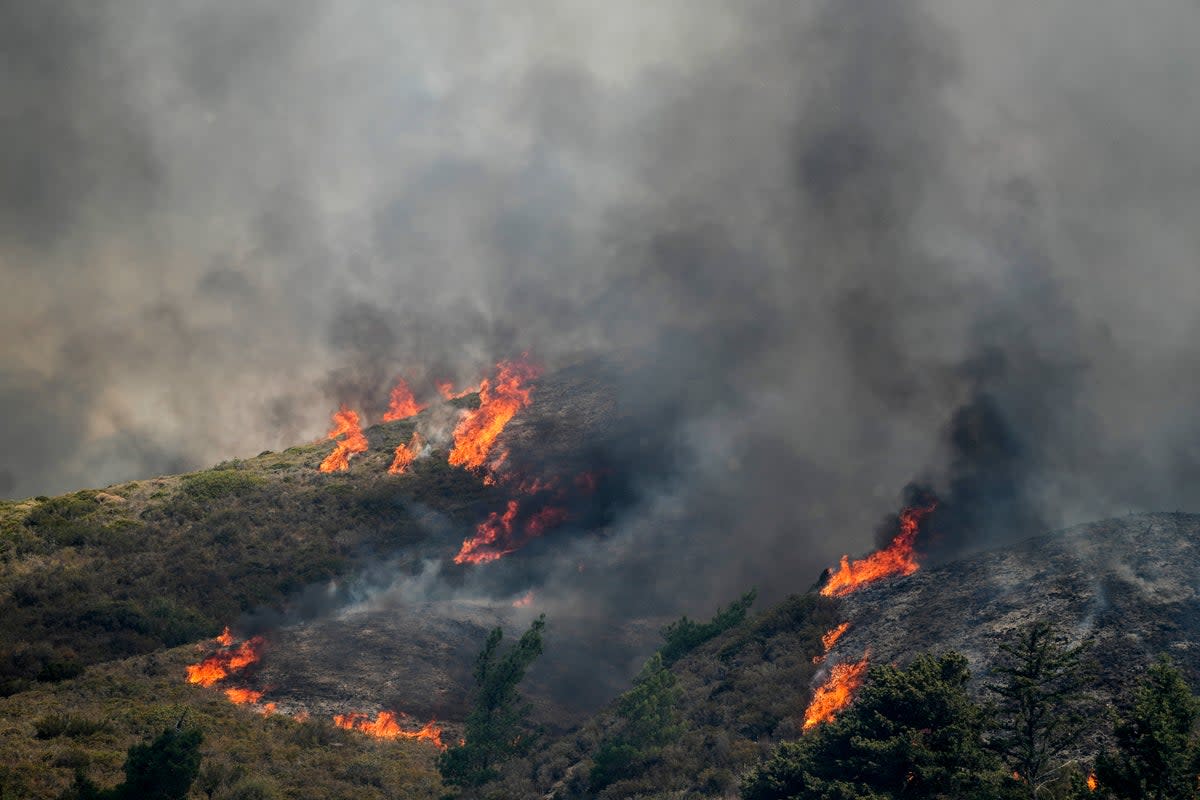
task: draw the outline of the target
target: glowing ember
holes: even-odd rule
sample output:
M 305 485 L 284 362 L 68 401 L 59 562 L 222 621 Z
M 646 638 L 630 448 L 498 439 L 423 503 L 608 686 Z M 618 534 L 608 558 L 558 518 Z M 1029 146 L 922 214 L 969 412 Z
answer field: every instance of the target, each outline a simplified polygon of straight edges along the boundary
M 259 649 L 263 642 L 262 637 L 254 637 L 237 646 L 223 649 L 197 664 L 187 666 L 187 682 L 209 687 L 259 660 Z
M 834 665 L 827 680 L 817 688 L 805 712 L 803 730 L 809 730 L 819 724 L 832 721 L 838 713 L 849 705 L 864 679 L 868 665 L 868 660 L 865 656 L 861 661 Z
M 368 442 L 361 430 L 358 414 L 343 406 L 332 415 L 333 425 L 327 435 L 327 439 L 333 440 L 340 436 L 345 436 L 342 440 L 337 442 L 334 450 L 319 465 L 320 472 L 327 473 L 348 469 L 350 456 L 368 450 Z
M 512 602 L 512 606 L 516 608 L 526 608 L 531 606 L 534 600 L 534 592 L 531 590 L 516 600 Z
M 390 474 L 402 474 L 406 472 L 411 464 L 418 456 L 424 444 L 423 440 L 418 433 L 414 431 L 408 444 L 402 443 L 396 447 L 394 459 L 388 470 Z
M 448 381 L 437 381 L 436 386 L 439 392 L 444 399 L 449 400 L 458 399 L 480 391 L 481 386 L 470 387 L 460 391 L 455 390 L 452 383 Z
M 1096 776 L 1094 773 L 1090 773 L 1086 779 L 1086 784 L 1089 792 L 1095 792 L 1098 788 L 1098 781 Z
M 223 629 L 222 635 L 215 637 L 215 641 L 224 647 L 228 647 L 232 645 L 234 641 L 233 637 L 228 626 Z
M 815 665 L 822 663 L 827 655 L 834 645 L 847 630 L 850 626 L 850 622 L 845 622 L 828 631 L 820 638 L 823 646 L 823 654 L 813 657 L 812 661 Z
M 442 729 L 433 720 L 429 721 L 417 730 L 407 730 L 401 727 L 396 713 L 382 710 L 373 721 L 366 713 L 354 712 L 344 715 L 334 715 L 334 724 L 345 729 L 358 731 L 377 738 L 390 739 L 404 738 L 428 741 L 443 749 L 446 747 L 441 740 Z M 401 714 L 400 716 L 408 720 L 406 715 Z
M 863 559 L 851 562 L 848 556 L 843 556 L 838 569 L 832 573 L 827 583 L 821 588 L 820 593 L 825 596 L 844 596 L 867 584 L 896 575 L 906 576 L 916 572 L 919 566 L 915 558 L 914 545 L 921 521 L 935 509 L 936 502 L 926 507 L 908 507 L 900 513 L 900 531 L 886 548 L 875 552 Z
M 480 407 L 464 416 L 454 431 L 454 444 L 449 456 L 450 465 L 480 470 L 487 462 L 490 451 L 508 423 L 519 410 L 529 405 L 532 389 L 525 384 L 538 376 L 539 369 L 523 361 L 498 363 L 496 378 L 482 381 L 479 389 Z
M 402 379 L 398 379 L 396 386 L 391 390 L 389 407 L 382 417 L 382 421 L 387 422 L 405 419 L 416 415 L 427 406 L 417 403 L 407 383 Z

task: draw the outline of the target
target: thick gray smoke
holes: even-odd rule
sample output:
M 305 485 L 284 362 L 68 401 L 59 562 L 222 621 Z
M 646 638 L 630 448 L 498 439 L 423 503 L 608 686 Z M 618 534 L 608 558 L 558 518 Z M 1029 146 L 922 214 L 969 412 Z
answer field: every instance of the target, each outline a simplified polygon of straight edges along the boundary
M 304 2 L 186 3 L 119 0 L 82 4 L 0 2 L 0 275 L 0 426 L 0 495 L 50 493 L 216 462 L 320 436 L 337 401 L 382 402 L 394 374 L 468 381 L 495 360 L 528 350 L 551 368 L 594 360 L 619 367 L 632 440 L 640 463 L 628 465 L 636 499 L 602 539 L 563 537 L 565 556 L 598 566 L 580 575 L 558 571 L 586 603 L 590 580 L 660 593 L 668 606 L 704 609 L 755 584 L 770 596 L 806 587 L 831 558 L 870 547 L 876 525 L 916 479 L 949 498 L 943 541 L 954 550 L 1129 509 L 1196 507 L 1200 473 L 1199 227 L 1200 13 L 1193 3 L 1059 2 L 784 2 Z

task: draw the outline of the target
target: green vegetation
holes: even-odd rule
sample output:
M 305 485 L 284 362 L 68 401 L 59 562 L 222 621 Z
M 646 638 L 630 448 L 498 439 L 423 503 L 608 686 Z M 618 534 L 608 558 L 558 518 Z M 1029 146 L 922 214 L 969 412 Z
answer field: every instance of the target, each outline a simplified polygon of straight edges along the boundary
M 1200 706 L 1180 672 L 1168 658 L 1163 656 L 1152 666 L 1136 691 L 1133 706 L 1119 721 L 1115 730 L 1116 750 L 1102 754 L 1097 760 L 1096 772 L 1101 788 L 1122 799 L 1145 798 L 1149 800 L 1180 800 L 1197 797 L 1200 791 L 1200 740 L 1197 736 L 1196 727 Z
M 685 616 L 663 629 L 662 633 L 665 643 L 661 651 L 663 662 L 669 666 L 697 647 L 709 641 L 729 629 L 742 623 L 756 596 L 756 591 L 751 590 L 725 608 L 719 610 L 708 623 L 698 623 Z
M 391 448 L 411 435 L 413 422 L 405 421 L 371 428 L 372 450 L 354 459 L 348 472 L 324 476 L 316 468 L 332 444 L 322 443 L 223 464 L 214 469 L 69 494 L 0 503 L 0 697 L 77 676 L 87 665 L 147 653 L 212 636 L 248 610 L 280 607 L 300 589 L 354 571 L 372 559 L 402 552 L 415 563 L 428 554 L 420 550 L 427 533 L 413 516 L 412 508 L 469 523 L 494 499 L 477 478 L 447 465 L 443 455 L 419 461 L 410 475 L 387 476 Z M 444 552 L 450 543 L 429 543 Z
M 660 653 L 656 653 L 646 664 L 634 682 L 633 688 L 620 697 L 616 704 L 615 714 L 619 721 L 619 727 L 599 746 L 590 775 L 591 790 L 599 792 L 619 780 L 636 775 L 661 754 L 663 746 L 678 739 L 682 729 L 677 708 L 679 693 L 675 677 L 666 667 Z
M 993 671 L 999 680 L 985 687 L 998 699 L 990 746 L 1002 759 L 1010 771 L 1021 776 L 1029 798 L 1036 798 L 1041 790 L 1059 777 L 1066 764 L 1066 756 L 1089 726 L 1083 691 L 1090 677 L 1082 662 L 1083 646 L 1067 647 L 1062 636 L 1057 636 L 1048 622 L 1041 620 L 1018 632 L 1013 640 L 1000 644 L 1001 656 Z
M 955 653 L 936 657 L 923 654 L 904 670 L 888 665 L 870 667 L 867 681 L 855 703 L 835 720 L 798 741 L 781 744 L 766 762 L 753 770 L 743 784 L 742 797 L 746 800 L 845 798 L 981 798 L 993 796 L 990 784 L 998 783 L 999 773 L 983 744 L 984 715 L 967 693 L 969 674 L 965 659 Z
M 474 706 L 465 723 L 465 742 L 444 752 L 437 763 L 444 782 L 451 785 L 466 787 L 478 786 L 495 777 L 498 766 L 514 757 L 528 754 L 538 735 L 528 722 L 529 707 L 517 690 L 528 668 L 543 651 L 542 634 L 546 621 L 543 615 L 536 619 L 513 647 L 501 657 L 497 651 L 504 635 L 498 626 L 491 632 L 476 662 L 474 675 L 476 686 Z

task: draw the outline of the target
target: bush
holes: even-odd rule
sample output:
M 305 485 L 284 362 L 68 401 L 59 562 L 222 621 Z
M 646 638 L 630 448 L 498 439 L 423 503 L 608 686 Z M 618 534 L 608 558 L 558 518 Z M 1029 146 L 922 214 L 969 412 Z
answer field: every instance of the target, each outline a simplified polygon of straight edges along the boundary
M 708 623 L 698 623 L 685 616 L 664 628 L 661 633 L 666 642 L 660 651 L 664 662 L 668 666 L 701 645 L 742 622 L 746 615 L 756 596 L 756 590 L 751 590 L 725 608 L 719 610 Z
M 261 479 L 250 473 L 236 469 L 214 469 L 184 477 L 181 486 L 182 492 L 193 499 L 202 500 L 213 500 L 233 496 L 238 497 L 243 496 L 261 485 Z

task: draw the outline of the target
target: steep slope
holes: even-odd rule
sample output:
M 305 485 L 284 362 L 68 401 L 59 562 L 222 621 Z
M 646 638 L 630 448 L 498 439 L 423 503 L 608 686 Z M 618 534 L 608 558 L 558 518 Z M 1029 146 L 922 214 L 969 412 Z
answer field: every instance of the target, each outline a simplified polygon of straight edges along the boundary
M 682 735 L 637 776 L 616 782 L 597 795 L 589 786 L 588 776 L 602 741 L 621 725 L 611 707 L 526 762 L 511 764 L 499 786 L 513 796 L 541 794 L 559 798 L 658 796 L 725 797 L 736 791 L 737 776 L 779 741 L 801 737 L 803 716 L 815 685 L 824 680 L 835 663 L 869 657 L 872 662 L 904 664 L 920 652 L 956 650 L 969 657 L 976 690 L 980 690 L 1004 637 L 1025 623 L 1045 618 L 1075 642 L 1087 641 L 1100 668 L 1092 692 L 1098 711 L 1122 704 L 1129 688 L 1153 658 L 1167 652 L 1184 668 L 1194 686 L 1200 686 L 1200 612 L 1196 593 L 1200 582 L 1200 514 L 1153 513 L 1102 521 L 1032 538 L 1012 546 L 981 553 L 873 584 L 840 599 L 822 597 L 815 591 L 793 597 L 696 649 L 672 668 L 680 691 L 678 709 L 685 726 Z M 823 659 L 822 634 L 845 621 L 851 625 Z M 1102 729 L 1081 745 L 1094 749 L 1105 737 Z

